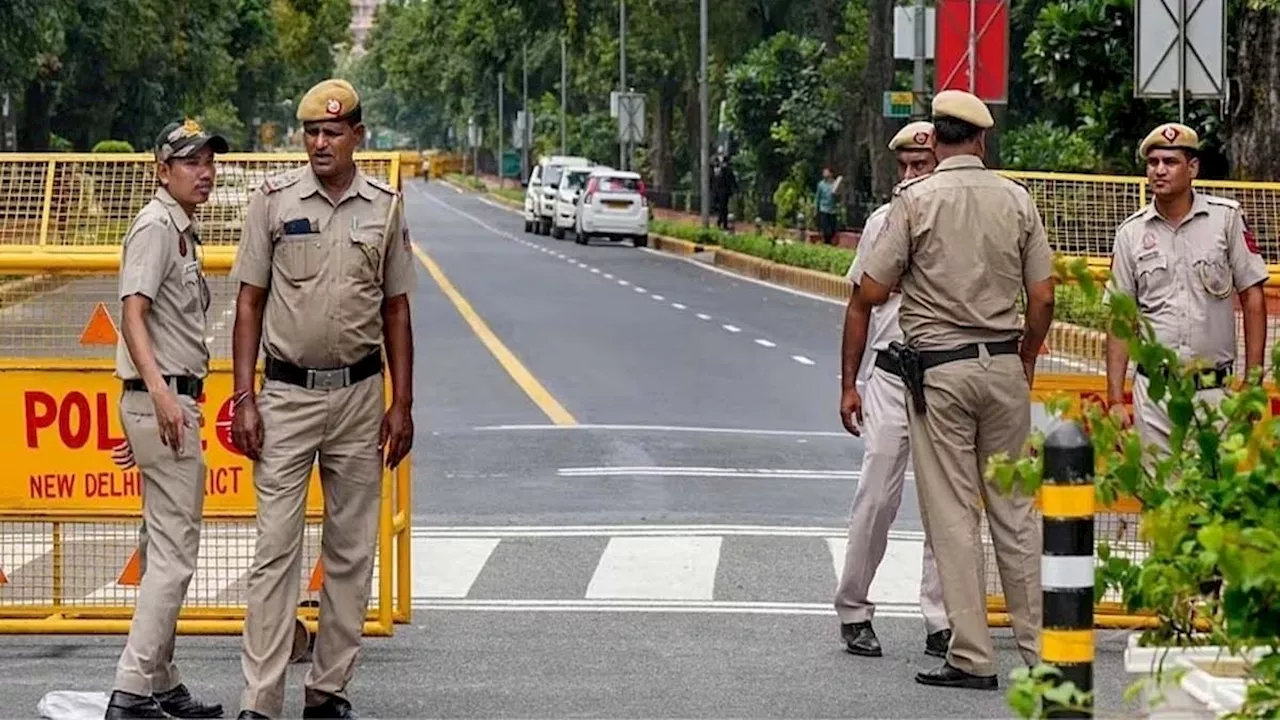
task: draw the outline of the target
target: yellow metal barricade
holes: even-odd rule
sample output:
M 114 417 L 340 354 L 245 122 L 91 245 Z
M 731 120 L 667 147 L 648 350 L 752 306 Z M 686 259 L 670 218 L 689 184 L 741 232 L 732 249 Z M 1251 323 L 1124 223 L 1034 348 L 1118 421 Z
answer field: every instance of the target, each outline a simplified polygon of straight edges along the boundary
M 136 469 L 122 470 L 113 464 L 110 450 L 123 439 L 117 409 L 120 385 L 113 373 L 120 304 L 116 294 L 121 239 L 133 217 L 151 197 L 155 186 L 150 155 L 0 155 L 0 412 L 13 419 L 10 432 L 0 435 L 0 455 L 11 464 L 0 485 L 0 633 L 126 633 L 139 580 L 140 480 Z M 253 558 L 256 529 L 252 465 L 230 443 L 230 340 L 236 290 L 229 274 L 249 192 L 271 174 L 305 164 L 306 155 L 221 155 L 213 198 L 199 209 L 204 260 L 212 298 L 209 314 L 212 369 L 205 386 L 200 434 L 208 470 L 200 555 L 177 627 L 184 634 L 234 634 L 242 631 L 247 575 Z M 370 635 L 391 635 L 395 624 L 410 620 L 410 461 L 383 473 L 373 586 L 364 631 Z M 308 494 L 298 617 L 315 630 L 322 570 L 318 566 L 323 501 L 317 472 L 313 471 Z M 356 156 L 365 172 L 399 186 L 399 153 L 364 153 Z

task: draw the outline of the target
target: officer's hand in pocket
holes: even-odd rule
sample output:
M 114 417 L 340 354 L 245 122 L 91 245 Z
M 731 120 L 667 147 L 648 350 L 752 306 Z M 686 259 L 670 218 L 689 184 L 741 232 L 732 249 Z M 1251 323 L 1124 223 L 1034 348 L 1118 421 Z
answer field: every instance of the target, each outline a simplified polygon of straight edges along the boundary
M 234 410 L 232 422 L 232 439 L 234 444 L 245 456 L 254 461 L 259 460 L 263 441 L 263 428 L 261 419 L 254 397 L 247 397 Z
M 111 457 L 114 464 L 123 470 L 129 470 L 136 466 L 136 462 L 130 445 L 126 439 L 122 441 L 112 449 Z
M 411 410 L 407 405 L 393 403 L 384 416 L 380 432 L 379 447 L 385 450 L 385 461 L 388 468 L 395 468 L 411 450 L 413 439 L 413 424 Z
M 856 389 L 851 387 L 845 390 L 842 394 L 840 413 L 842 422 L 846 430 L 853 435 L 860 436 L 860 427 L 863 422 L 862 407 L 862 399 Z

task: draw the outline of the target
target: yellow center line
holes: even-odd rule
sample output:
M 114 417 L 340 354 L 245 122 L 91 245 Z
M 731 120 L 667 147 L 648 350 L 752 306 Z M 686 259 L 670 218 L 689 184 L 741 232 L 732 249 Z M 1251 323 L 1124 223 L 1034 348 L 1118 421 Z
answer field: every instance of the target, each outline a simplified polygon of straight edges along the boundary
M 515 382 L 554 424 L 565 426 L 578 425 L 577 421 L 543 386 L 493 332 L 445 275 L 441 269 L 427 253 L 414 242 L 412 251 L 475 334 Z

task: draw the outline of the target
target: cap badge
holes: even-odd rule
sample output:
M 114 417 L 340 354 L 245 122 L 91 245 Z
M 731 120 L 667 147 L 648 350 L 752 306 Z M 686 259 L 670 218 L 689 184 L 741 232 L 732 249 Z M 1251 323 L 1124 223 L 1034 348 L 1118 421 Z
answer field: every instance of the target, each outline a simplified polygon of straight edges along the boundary
M 1179 137 L 1179 132 L 1177 128 L 1171 127 L 1166 127 L 1161 134 L 1168 142 L 1173 142 Z
M 913 137 L 913 141 L 917 144 L 922 145 L 927 144 L 929 139 L 929 134 L 925 132 L 917 132 Z
M 198 134 L 202 132 L 202 128 L 196 120 L 188 118 L 185 121 L 183 125 L 183 131 L 186 136 L 190 136 Z
M 337 98 L 329 98 L 326 104 L 326 111 L 332 115 L 339 115 L 342 109 L 342 104 Z

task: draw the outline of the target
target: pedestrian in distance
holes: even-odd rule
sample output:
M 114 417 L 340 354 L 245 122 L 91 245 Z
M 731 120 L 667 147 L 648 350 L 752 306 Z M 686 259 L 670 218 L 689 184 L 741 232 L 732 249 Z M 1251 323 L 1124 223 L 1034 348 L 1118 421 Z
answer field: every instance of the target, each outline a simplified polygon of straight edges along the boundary
M 1264 288 L 1269 272 L 1238 202 L 1196 191 L 1191 185 L 1199 173 L 1199 138 L 1191 127 L 1169 122 L 1153 129 L 1140 144 L 1139 155 L 1145 160 L 1147 177 L 1152 189 L 1152 202 L 1123 221 L 1116 230 L 1107 295 L 1118 292 L 1135 297 L 1141 317 L 1151 322 L 1158 342 L 1176 351 L 1181 362 L 1198 364 L 1206 371 L 1195 376 L 1196 400 L 1216 407 L 1226 396 L 1228 378 L 1234 374 L 1237 350 L 1235 296 L 1239 298 L 1243 316 L 1246 378 L 1263 364 L 1267 318 Z M 1168 368 L 1148 368 L 1138 363 L 1133 384 L 1134 422 L 1144 445 L 1153 445 L 1166 454 L 1170 449 L 1171 422 L 1166 408 L 1149 398 L 1151 374 L 1168 372 Z M 1124 386 L 1129 360 L 1127 344 L 1110 332 L 1107 347 L 1108 402 L 1114 415 L 1126 423 Z
M 210 293 L 202 269 L 195 209 L 209 199 L 215 179 L 215 154 L 229 151 L 225 138 L 207 133 L 194 120 L 167 125 L 158 135 L 154 151 L 159 187 L 132 223 L 124 238 L 119 278 L 119 296 L 122 301 L 122 331 L 116 347 L 116 376 L 122 380 L 119 410 L 126 441 L 112 453 L 114 462 L 137 466 L 142 478 L 142 524 L 139 547 L 143 572 L 126 645 L 120 657 L 105 718 L 221 718 L 223 707 L 199 702 L 187 690 L 173 658 L 177 619 L 197 563 L 201 533 L 206 469 L 199 433 L 201 412 L 198 403 L 208 371 L 209 350 L 205 340 Z
M 1026 665 L 1038 663 L 1038 636 L 1041 619 L 1040 526 L 1034 515 L 1034 498 L 1015 491 L 1007 495 L 983 476 L 991 455 L 1022 452 L 1030 429 L 1030 395 L 1036 359 L 1051 324 L 1054 301 L 1052 255 L 1041 217 L 1026 187 L 984 167 L 985 131 L 994 124 L 987 106 L 972 94 L 948 89 L 932 101 L 933 143 L 938 164 L 933 174 L 901 183 L 895 190 L 884 228 L 863 261 L 860 294 L 869 305 L 885 304 L 900 281 L 902 289 L 900 324 L 907 344 L 897 347 L 909 395 L 910 441 L 923 520 L 941 578 L 944 603 L 953 637 L 942 667 L 916 675 L 917 682 L 930 685 L 991 689 L 998 685 L 987 615 L 980 514 L 985 508 L 1016 642 Z M 1019 322 L 1018 299 L 1026 292 L 1025 326 Z
M 822 177 L 816 188 L 816 210 L 820 235 L 824 244 L 834 245 L 837 228 L 837 214 L 836 197 L 844 176 L 834 177 L 831 168 L 823 168 Z
M 898 317 L 901 295 L 895 290 L 887 303 L 874 308 L 863 301 L 858 291 L 864 255 L 874 244 L 890 208 L 887 203 L 874 210 L 865 224 L 857 255 L 847 274 L 854 287 L 847 307 L 842 347 L 842 395 L 839 412 L 846 431 L 865 438 L 865 452 L 860 476 L 851 506 L 844 566 L 835 595 L 835 607 L 841 623 L 841 635 L 847 651 L 856 655 L 879 657 L 883 651 L 872 625 L 876 605 L 869 599 L 870 586 L 886 550 L 888 534 L 898 512 L 910 451 L 905 389 L 897 362 L 888 355 L 890 344 L 903 340 Z M 944 657 L 950 640 L 940 582 L 930 543 L 926 540 L 923 547 L 920 600 L 926 628 L 925 654 Z M 931 173 L 937 163 L 930 143 L 934 129 L 931 122 L 909 122 L 892 139 L 888 148 L 895 153 L 902 182 Z
M 347 81 L 330 79 L 311 87 L 298 106 L 309 164 L 270 178 L 252 194 L 232 274 L 240 283 L 234 327 L 233 441 L 254 463 L 258 537 L 248 581 L 242 660 L 245 681 L 240 718 L 278 717 L 283 710 L 285 681 L 298 603 L 306 493 L 313 465 L 318 458 L 324 505 L 321 557 L 324 569 L 318 630 L 310 669 L 306 677 L 304 718 L 355 717 L 345 690 L 354 672 L 370 595 L 383 465 L 393 469 L 409 454 L 413 442 L 412 401 L 413 348 L 409 296 L 417 282 L 409 233 L 398 191 L 358 169 L 353 154 L 366 137 L 359 96 Z M 265 354 L 263 386 L 253 387 L 260 342 Z M 384 397 L 384 345 L 393 389 L 389 410 Z

